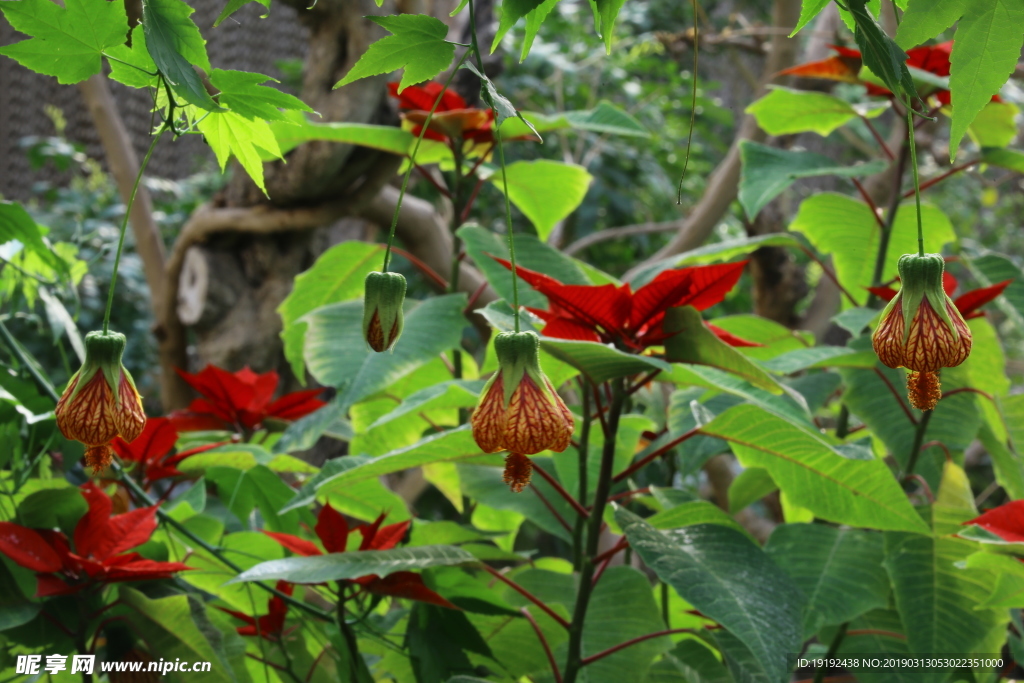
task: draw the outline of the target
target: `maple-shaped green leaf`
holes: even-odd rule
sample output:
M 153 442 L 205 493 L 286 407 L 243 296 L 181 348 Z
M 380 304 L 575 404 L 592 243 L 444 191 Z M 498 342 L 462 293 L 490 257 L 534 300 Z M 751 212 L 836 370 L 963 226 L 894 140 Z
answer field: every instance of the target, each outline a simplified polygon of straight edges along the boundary
M 158 68 L 147 50 L 143 28 L 140 24 L 131 31 L 131 48 L 126 43 L 104 51 L 111 69 L 109 77 L 114 80 L 130 87 L 138 88 L 155 87 L 160 80 L 157 74 Z
M 127 17 L 123 3 L 117 0 L 67 0 L 63 7 L 49 0 L 14 0 L 0 3 L 0 10 L 14 29 L 31 37 L 27 40 L 1 47 L 0 52 L 36 72 L 56 77 L 61 84 L 74 84 L 100 72 L 102 51 L 125 43 L 128 31 Z
M 792 31 L 789 37 L 796 35 L 799 31 L 819 14 L 832 0 L 803 0 L 800 15 L 797 24 Z
M 266 194 L 261 157 L 257 147 L 278 158 L 282 156 L 275 137 L 268 124 L 262 119 L 250 120 L 238 113 L 230 111 L 212 112 L 198 120 L 196 125 L 203 134 L 216 156 L 222 172 L 226 167 L 228 161 L 233 154 L 259 188 Z
M 530 50 L 541 25 L 560 0 L 546 0 L 531 11 L 526 14 L 525 34 L 520 57 L 520 62 L 524 61 Z
M 221 110 L 206 89 L 193 65 L 209 72 L 210 65 L 205 46 L 205 42 L 190 15 L 195 11 L 181 0 L 142 0 L 143 24 L 147 48 L 154 62 L 174 92 L 188 103 L 209 111 Z
M 963 16 L 969 0 L 911 0 L 902 18 L 896 34 L 896 43 L 905 50 L 920 45 L 937 36 L 951 26 Z
M 297 110 L 313 113 L 312 109 L 298 98 L 271 87 L 260 85 L 268 81 L 278 82 L 274 79 L 262 74 L 239 71 L 214 69 L 210 75 L 211 82 L 220 92 L 218 96 L 219 103 L 234 112 L 252 120 L 288 120 L 280 110 Z
M 399 93 L 408 86 L 432 79 L 451 64 L 454 55 L 455 45 L 444 40 L 449 29 L 442 21 L 429 16 L 408 14 L 380 17 L 372 16 L 368 18 L 393 34 L 372 43 L 345 77 L 333 87 L 338 88 L 365 77 L 388 73 L 405 68 L 399 87 Z

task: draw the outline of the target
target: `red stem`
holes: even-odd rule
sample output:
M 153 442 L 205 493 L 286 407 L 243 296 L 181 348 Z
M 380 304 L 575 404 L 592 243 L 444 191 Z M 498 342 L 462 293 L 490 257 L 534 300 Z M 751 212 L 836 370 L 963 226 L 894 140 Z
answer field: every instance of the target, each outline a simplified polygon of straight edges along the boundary
M 680 633 L 694 633 L 695 629 L 685 628 L 678 629 L 669 629 L 648 634 L 626 641 L 606 650 L 597 653 L 581 660 L 582 665 L 587 665 L 633 645 L 653 638 Z
M 320 661 L 327 652 L 327 648 L 325 646 L 314 660 L 305 678 L 306 683 L 310 681 L 313 674 Z
M 862 115 L 860 117 L 863 121 L 890 161 L 894 161 L 896 157 L 889 148 L 885 141 L 870 121 L 870 119 Z
M 938 440 L 934 440 L 926 443 L 921 446 L 922 451 L 930 447 L 940 447 L 944 451 L 947 461 L 952 461 L 952 457 L 950 452 L 947 446 L 942 442 Z
M 612 558 L 612 556 L 608 556 L 601 564 L 595 572 L 593 576 L 592 583 L 592 587 L 596 586 L 603 574 L 609 565 Z
M 484 179 L 478 179 L 468 199 L 460 217 L 459 216 L 460 224 L 465 223 L 468 218 L 471 209 L 484 182 Z
M 924 182 L 920 186 L 920 190 L 923 191 L 955 174 L 981 162 L 981 159 L 976 159 L 952 168 L 936 177 Z M 914 195 L 914 191 L 910 190 L 902 195 L 903 200 Z
M 851 180 L 861 195 L 866 204 L 868 205 L 876 222 L 883 231 L 887 229 L 884 221 L 877 206 L 862 184 L 855 178 L 851 178 Z
M 592 561 L 595 564 L 605 561 L 609 559 L 619 552 L 625 549 L 629 544 L 627 539 L 623 536 L 615 546 L 601 554 L 594 557 Z
M 614 476 L 612 482 L 617 483 L 626 478 L 635 472 L 644 467 L 658 457 L 666 453 L 679 444 L 698 434 L 700 428 L 698 427 L 687 432 L 638 461 L 619 474 Z
M 876 366 L 874 371 L 879 377 L 886 384 L 890 391 L 896 399 L 905 414 L 912 424 L 917 424 L 917 420 L 903 401 L 902 397 L 889 380 Z
M 493 576 L 507 585 L 534 604 L 547 614 L 564 628 L 569 629 L 570 623 L 555 612 L 538 598 L 517 583 L 506 577 L 500 572 L 485 564 L 481 564 L 482 567 Z
M 538 472 L 574 509 L 581 517 L 585 518 L 589 517 L 589 512 L 570 494 L 566 491 L 562 485 L 541 467 L 534 462 L 533 467 L 534 471 Z
M 818 264 L 822 269 L 825 275 L 835 284 L 842 294 L 846 296 L 849 301 L 855 306 L 860 306 L 860 304 L 838 280 L 836 276 L 820 258 L 809 249 L 801 245 L 799 247 L 807 256 Z
M 523 607 L 520 611 L 528 621 L 534 630 L 544 650 L 550 665 L 556 683 L 562 683 L 562 677 L 553 654 L 547 641 L 535 619 L 529 612 L 527 608 Z
M 627 396 L 630 396 L 655 378 L 661 372 L 660 368 L 652 371 L 636 382 L 626 393 Z
M 287 671 L 286 667 L 263 659 L 255 655 L 250 653 L 246 653 L 246 656 L 254 660 L 277 670 L 283 671 Z
M 609 502 L 616 501 L 628 497 L 635 495 L 642 494 L 649 494 L 650 492 L 649 486 L 642 488 L 628 491 L 613 495 L 609 498 Z
M 933 493 L 928 483 L 921 475 L 912 473 L 905 478 L 908 479 L 914 479 L 921 485 L 926 497 L 930 504 L 934 504 L 935 501 Z
M 530 488 L 537 496 L 544 505 L 565 529 L 571 533 L 572 533 L 572 527 L 568 522 L 554 507 L 543 494 L 535 485 L 531 484 Z
M 473 308 L 476 302 L 489 284 L 485 279 L 470 297 L 464 310 L 464 314 L 470 312 Z
M 451 199 L 450 191 L 446 188 L 440 185 L 437 181 L 428 171 L 418 164 L 412 162 L 419 173 L 423 177 L 436 189 L 444 196 L 449 199 Z
M 448 290 L 448 282 L 428 265 L 424 262 L 412 254 L 402 249 L 392 246 L 392 252 L 402 256 L 412 263 L 418 270 L 435 283 L 440 290 Z
M 475 174 L 479 167 L 483 162 L 491 153 L 494 150 L 495 144 L 492 144 L 485 153 L 481 155 L 474 165 L 470 170 L 467 175 L 475 175 Z
M 940 399 L 941 400 L 958 393 L 969 392 L 979 394 L 992 401 L 994 400 L 993 396 L 981 390 L 971 387 L 963 387 L 943 393 Z

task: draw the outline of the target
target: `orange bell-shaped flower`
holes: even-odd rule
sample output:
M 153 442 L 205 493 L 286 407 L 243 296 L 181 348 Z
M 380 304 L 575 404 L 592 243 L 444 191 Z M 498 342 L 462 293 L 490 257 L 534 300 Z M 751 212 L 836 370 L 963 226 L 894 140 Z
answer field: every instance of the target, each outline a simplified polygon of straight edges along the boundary
M 964 362 L 970 353 L 972 342 L 971 331 L 953 302 L 943 291 L 943 258 L 937 254 L 907 254 L 900 258 L 898 266 L 902 284 L 901 289 L 883 311 L 881 321 L 872 336 L 873 347 L 880 360 L 889 367 L 905 367 L 916 372 L 933 372 L 942 367 L 952 367 Z
M 539 339 L 534 332 L 500 333 L 495 340 L 495 348 L 500 368 L 484 387 L 480 402 L 470 418 L 475 441 L 482 450 L 489 453 L 505 450 L 522 455 L 535 454 L 545 450 L 560 452 L 568 448 L 574 427 L 574 418 L 541 370 L 539 364 Z
M 117 333 L 92 331 L 85 337 L 86 358 L 82 367 L 71 379 L 55 410 L 57 426 L 66 438 L 79 441 L 88 446 L 85 456 L 85 464 L 92 467 L 95 474 L 109 464 L 111 457 L 110 442 L 116 435 L 131 443 L 144 430 L 146 419 L 140 397 L 129 372 L 122 366 L 121 359 L 126 343 L 125 335 Z

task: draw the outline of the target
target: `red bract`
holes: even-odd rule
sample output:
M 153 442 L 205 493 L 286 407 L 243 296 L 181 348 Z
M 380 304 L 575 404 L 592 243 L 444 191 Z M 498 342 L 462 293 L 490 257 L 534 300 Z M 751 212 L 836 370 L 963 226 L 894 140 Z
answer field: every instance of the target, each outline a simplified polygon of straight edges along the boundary
M 358 585 L 364 590 L 372 594 L 416 600 L 454 609 L 458 608 L 424 584 L 420 575 L 413 572 L 394 572 L 383 578 L 375 574 L 344 581 L 348 583 Z M 338 553 L 346 551 L 350 531 L 347 520 L 327 503 L 321 510 L 314 530 L 327 553 Z M 362 538 L 358 551 L 394 549 L 402 539 L 410 526 L 409 521 L 380 527 L 386 515 L 382 514 L 371 525 L 361 525 L 352 530 L 359 532 Z M 295 554 L 303 556 L 323 555 L 323 551 L 312 542 L 290 534 L 263 531 Z
M 963 523 L 965 525 L 977 525 L 1009 542 L 1024 542 L 1024 499 L 1007 503 L 988 511 L 976 518 Z
M 136 462 L 142 470 L 143 485 L 147 487 L 157 480 L 185 475 L 176 469 L 176 465 L 188 457 L 218 447 L 224 443 L 214 443 L 183 451 L 173 455 L 171 453 L 178 438 L 178 432 L 169 418 L 148 418 L 142 433 L 130 443 L 118 437 L 111 442 L 111 446 L 121 459 L 131 462 Z
M 37 573 L 37 597 L 72 594 L 92 585 L 119 582 L 168 578 L 176 572 L 191 569 L 183 563 L 154 561 L 142 558 L 139 554 L 125 552 L 148 541 L 156 527 L 156 507 L 141 508 L 112 517 L 112 500 L 91 482 L 82 487 L 81 491 L 89 506 L 85 515 L 78 521 L 72 539 L 74 551 L 65 534 L 51 530 L 35 530 L 9 522 L 0 522 L 0 551 L 17 564 Z
M 326 403 L 314 397 L 322 393 L 321 389 L 304 390 L 287 394 L 272 402 L 272 398 L 280 379 L 275 371 L 259 374 L 246 367 L 234 374 L 209 364 L 201 373 L 193 374 L 178 370 L 179 375 L 204 397 L 193 401 L 187 410 L 173 412 L 169 417 L 177 431 L 216 430 L 252 430 L 260 427 L 267 418 L 289 421 L 298 419 L 322 407 Z
M 886 88 L 860 79 L 862 60 L 861 51 L 836 45 L 830 45 L 837 54 L 824 60 L 801 64 L 781 71 L 779 75 L 791 75 L 809 78 L 816 78 L 862 84 L 866 86 L 868 95 L 892 97 L 892 93 Z M 948 41 L 944 43 L 913 48 L 907 51 L 906 65 L 941 77 L 948 77 L 950 73 L 950 56 L 954 41 Z M 946 89 L 938 89 L 933 93 L 942 105 L 950 105 L 950 91 Z M 998 94 L 991 99 L 997 102 L 1001 101 Z
M 738 281 L 747 262 L 742 262 L 668 270 L 659 273 L 650 283 L 633 292 L 630 285 L 567 285 L 541 273 L 517 266 L 517 275 L 549 299 L 549 310 L 527 308 L 547 323 L 541 332 L 545 336 L 564 339 L 611 343 L 620 342 L 636 350 L 664 343 L 668 336 L 661 327 L 665 312 L 670 307 L 690 305 L 702 311 L 720 302 Z M 759 346 L 708 324 L 709 329 L 731 346 Z M 492 256 L 497 261 L 511 270 L 510 261 Z
M 444 90 L 441 100 L 431 118 L 424 137 L 443 142 L 449 145 L 467 140 L 490 144 L 493 140 L 493 112 L 488 108 L 484 109 L 468 107 L 464 99 L 453 91 Z M 414 124 L 413 135 L 419 135 L 421 128 L 443 88 L 441 84 L 434 82 L 429 82 L 421 86 L 410 86 L 398 93 L 398 83 L 393 82 L 388 84 L 390 95 L 398 99 L 400 108 L 408 110 L 404 113 L 404 118 Z
M 217 608 L 247 623 L 247 625 L 236 628 L 237 633 L 244 636 L 259 636 L 272 641 L 279 641 L 284 633 L 284 627 L 287 611 L 287 605 L 281 597 L 274 595 L 268 601 L 268 614 L 258 617 L 258 619 L 240 612 L 221 607 Z M 291 597 L 294 588 L 293 584 L 283 581 L 277 581 L 276 590 Z
M 954 304 L 962 316 L 966 319 L 983 317 L 984 313 L 978 309 L 997 298 L 1014 279 L 1010 279 L 988 287 L 979 288 L 965 292 L 954 300 Z M 872 293 L 887 302 L 892 300 L 896 295 L 898 290 L 888 286 L 866 288 Z M 943 288 L 948 296 L 952 296 L 958 285 L 958 280 L 946 271 L 943 280 Z

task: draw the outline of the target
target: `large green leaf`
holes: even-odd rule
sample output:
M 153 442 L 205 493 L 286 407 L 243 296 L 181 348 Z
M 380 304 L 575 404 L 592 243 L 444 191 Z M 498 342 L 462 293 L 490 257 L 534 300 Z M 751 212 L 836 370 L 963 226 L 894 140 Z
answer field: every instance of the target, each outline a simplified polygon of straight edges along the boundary
M 954 24 L 964 13 L 968 0 L 909 0 L 896 34 L 896 42 L 904 49 L 909 49 L 925 43 L 935 37 Z
M 729 671 L 708 646 L 703 645 L 697 639 L 687 638 L 678 643 L 650 668 L 645 683 L 733 683 L 734 680 Z
M 282 153 L 286 153 L 303 143 L 312 140 L 324 140 L 338 143 L 360 145 L 402 156 L 411 155 L 418 138 L 406 130 L 393 126 L 347 122 L 323 122 L 311 121 L 299 113 L 286 114 L 286 122 L 274 122 L 270 125 Z M 417 162 L 421 164 L 435 163 L 451 159 L 451 150 L 443 142 L 425 139 L 420 142 L 416 157 Z
M 533 130 L 544 132 L 555 130 L 571 129 L 597 133 L 630 137 L 650 137 L 650 132 L 634 117 L 608 101 L 601 101 L 595 108 L 586 110 L 575 110 L 556 115 L 549 116 L 532 112 L 522 112 L 523 116 L 533 128 L 518 120 L 509 119 L 501 127 L 502 135 L 507 138 L 531 135 Z
M 883 565 L 883 539 L 881 534 L 854 529 L 811 524 L 788 524 L 775 528 L 764 551 L 795 580 L 808 598 L 804 618 L 803 638 L 810 638 L 823 627 L 847 622 L 873 609 L 883 609 L 888 605 L 889 581 Z
M 126 11 L 123 3 L 92 0 L 71 0 L 58 4 L 43 0 L 18 0 L 3 3 L 0 8 L 12 28 L 31 37 L 27 40 L 0 47 L 0 53 L 39 73 L 56 77 L 61 84 L 77 83 L 101 71 L 101 52 L 107 49 L 124 44 L 128 30 Z
M 784 150 L 746 140 L 740 142 L 740 154 L 742 166 L 739 190 L 739 200 L 749 218 L 753 218 L 772 200 L 800 178 L 828 175 L 856 177 L 878 173 L 885 169 L 885 162 L 880 160 L 849 166 L 839 164 L 833 159 L 813 152 Z
M 15 240 L 21 243 L 25 249 L 32 252 L 46 264 L 55 269 L 66 270 L 66 265 L 54 252 L 49 249 L 43 239 L 46 229 L 36 223 L 22 206 L 16 202 L 0 201 L 0 244 Z M 12 0 L 8 5 L 17 5 L 22 3 Z
M 305 338 L 305 359 L 310 372 L 320 383 L 343 388 L 347 402 L 354 403 L 383 389 L 438 355 L 459 345 L 466 322 L 462 312 L 467 302 L 464 293 L 429 298 L 411 305 L 405 316 L 405 326 L 401 337 L 391 353 L 374 353 L 369 351 L 362 334 L 363 301 L 351 301 L 321 307 L 299 318 L 309 325 Z
M 261 563 L 240 574 L 228 583 L 268 580 L 284 580 L 296 583 L 319 583 L 329 581 L 353 579 L 373 574 L 383 577 L 395 572 L 474 562 L 475 558 L 472 554 L 455 546 L 436 545 L 378 550 L 355 551 L 312 556 L 296 556 Z
M 142 0 L 143 27 L 148 51 L 157 67 L 175 94 L 187 102 L 210 112 L 224 111 L 210 96 L 193 65 L 209 72 L 211 68 L 205 47 L 205 41 L 190 16 L 195 10 L 181 0 Z
M 587 193 L 592 177 L 582 166 L 542 159 L 531 161 L 518 161 L 506 166 L 504 180 L 500 172 L 494 174 L 489 179 L 499 190 L 504 191 L 506 181 L 509 199 L 533 224 L 541 241 L 545 241 L 558 222 L 564 220 L 580 205 Z
M 305 368 L 303 360 L 304 341 L 307 323 L 298 321 L 301 317 L 322 306 L 358 298 L 362 295 L 366 275 L 377 268 L 383 253 L 383 246 L 356 241 L 347 241 L 333 246 L 318 257 L 313 266 L 295 278 L 292 290 L 277 308 L 282 320 L 281 337 L 284 344 L 285 356 L 300 381 L 304 380 Z
M 655 514 L 645 521 L 654 528 L 660 530 L 674 529 L 701 524 L 718 524 L 732 528 L 742 533 L 747 534 L 746 530 L 727 513 L 716 505 L 706 500 L 694 500 L 676 506 Z
M 766 469 L 791 502 L 811 510 L 817 517 L 841 524 L 879 529 L 927 532 L 928 527 L 916 512 L 882 460 L 855 460 L 846 458 L 818 436 L 752 405 L 741 405 L 730 409 L 702 428 L 700 432 L 729 441 L 739 461 L 746 467 L 760 467 Z
M 496 467 L 465 464 L 458 466 L 458 477 L 464 494 L 477 501 L 486 501 L 487 506 L 500 510 L 513 511 L 522 515 L 542 530 L 567 542 L 571 542 L 571 534 L 539 496 L 542 496 L 563 519 L 572 519 L 576 513 L 560 495 L 542 478 L 535 474 L 531 482 L 531 487 L 537 491 L 512 492 L 503 478 L 502 468 Z M 550 473 L 554 468 L 549 461 L 543 459 L 536 463 Z M 533 456 L 535 462 L 539 456 Z
M 352 456 L 328 461 L 317 476 L 308 481 L 282 510 L 282 512 L 306 506 L 312 503 L 316 495 L 325 496 L 335 492 L 344 493 L 346 488 L 359 482 L 407 469 L 437 463 L 453 463 L 481 457 L 481 452 L 472 437 L 469 425 L 431 435 L 412 445 L 374 458 L 363 456 Z
M 735 396 L 760 407 L 794 424 L 811 426 L 810 416 L 805 408 L 788 394 L 782 396 L 773 394 L 752 385 L 738 376 L 709 366 L 693 365 L 678 363 L 673 363 L 672 374 L 662 378 L 681 386 L 690 386 L 703 387 Z M 678 425 L 683 432 L 691 428 L 695 424 L 687 424 L 686 426 Z M 732 406 L 736 402 L 732 402 L 719 409 Z
M 849 347 L 831 346 L 821 346 L 796 350 L 761 363 L 770 371 L 782 374 L 790 374 L 810 368 L 831 367 L 874 367 L 877 358 L 871 353 L 858 351 Z
M 838 370 L 844 380 L 845 388 L 843 400 L 853 414 L 871 429 L 874 439 L 879 440 L 900 465 L 905 467 L 909 460 L 914 438 L 916 427 L 905 415 L 904 407 L 918 420 L 922 413 L 909 407 L 905 393 L 905 371 L 893 370 L 878 364 L 874 369 L 842 368 Z M 977 396 L 965 392 L 952 395 L 939 402 L 928 425 L 925 441 L 940 441 L 952 452 L 965 450 L 975 436 L 981 422 Z M 933 447 L 921 454 L 916 470 L 934 486 L 938 485 L 941 465 L 945 458 L 945 453 L 941 448 Z M 965 385 L 966 370 L 962 367 L 943 369 L 941 375 L 942 389 L 947 392 Z
M 255 593 L 251 586 L 225 583 L 235 576 L 235 572 L 227 568 L 220 560 L 201 548 L 192 548 L 187 564 L 196 570 L 181 573 L 183 581 L 221 599 L 227 607 L 247 613 L 252 613 L 252 598 Z M 285 554 L 284 548 L 269 536 L 257 531 L 237 531 L 220 538 L 205 539 L 220 547 L 222 555 L 243 569 L 248 569 L 263 561 L 283 558 Z M 179 551 L 187 550 L 184 546 L 179 545 Z
M 205 607 L 200 603 L 191 601 L 188 596 L 181 594 L 168 597 L 152 599 L 137 590 L 121 584 L 119 588 L 119 600 L 132 609 L 126 612 L 126 617 L 138 636 L 151 648 L 165 658 L 178 658 L 186 660 L 212 662 L 211 671 L 204 675 L 211 680 L 235 682 L 236 678 L 220 647 L 221 633 L 215 629 L 211 632 L 205 632 L 197 622 L 210 626 L 205 614 Z
M 978 649 L 983 645 L 991 645 L 993 637 L 1001 639 L 1009 619 L 1006 610 L 977 608 L 988 597 L 995 578 L 990 570 L 959 568 L 959 564 L 978 547 L 974 543 L 954 538 L 898 533 L 890 533 L 885 538 L 885 566 L 892 584 L 897 608 L 904 625 L 909 653 L 940 655 L 973 652 L 993 652 L 993 649 Z M 943 681 L 947 671 L 934 671 L 916 680 L 927 681 Z
M 797 586 L 757 545 L 741 533 L 721 525 L 705 524 L 686 527 L 670 533 L 660 532 L 626 509 L 618 507 L 615 516 L 635 552 L 658 576 L 705 616 L 718 622 L 746 646 L 775 682 L 781 681 L 788 672 L 786 653 L 799 652 L 801 644 L 801 616 L 804 598 Z
M 865 288 L 871 285 L 879 243 L 880 227 L 866 204 L 846 196 L 832 193 L 820 193 L 807 198 L 802 202 L 790 229 L 804 234 L 820 253 L 831 254 L 837 276 L 848 292 L 862 305 L 867 301 L 868 293 Z M 916 215 L 912 201 L 900 205 L 891 233 L 882 274 L 883 282 L 897 276 L 897 263 L 901 254 L 917 252 Z M 922 204 L 922 218 L 926 226 L 924 247 L 928 253 L 940 253 L 944 245 L 955 240 L 956 236 L 948 217 L 938 208 L 929 204 Z M 850 307 L 850 302 L 844 300 L 843 307 Z
M 950 87 L 953 112 L 950 130 L 950 157 L 955 158 L 960 141 L 970 125 L 1005 83 L 1016 67 L 1024 37 L 1024 6 L 1017 2 L 1005 0 L 982 0 L 963 3 L 963 13 L 959 20 L 950 61 Z
M 666 333 L 672 335 L 665 342 L 666 358 L 673 362 L 691 363 L 710 366 L 736 375 L 753 385 L 773 394 L 782 394 L 784 390 L 770 374 L 720 339 L 706 327 L 700 313 L 693 306 L 671 307 L 665 312 L 663 328 Z
M 404 69 L 398 92 L 407 87 L 433 78 L 450 65 L 455 52 L 455 45 L 445 40 L 449 27 L 437 18 L 421 14 L 404 14 L 383 17 L 373 16 L 366 17 L 394 35 L 378 40 L 370 45 L 351 69 L 334 87 L 337 88 L 365 77 L 388 73 L 400 69 Z
M 859 110 L 844 100 L 824 93 L 791 89 L 779 86 L 773 86 L 768 94 L 748 106 L 745 112 L 754 116 L 761 128 L 771 135 L 780 135 L 806 132 L 810 131 L 826 136 L 838 128 L 861 115 L 870 116 L 881 114 L 884 110 L 880 108 Z

